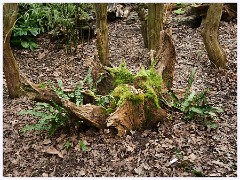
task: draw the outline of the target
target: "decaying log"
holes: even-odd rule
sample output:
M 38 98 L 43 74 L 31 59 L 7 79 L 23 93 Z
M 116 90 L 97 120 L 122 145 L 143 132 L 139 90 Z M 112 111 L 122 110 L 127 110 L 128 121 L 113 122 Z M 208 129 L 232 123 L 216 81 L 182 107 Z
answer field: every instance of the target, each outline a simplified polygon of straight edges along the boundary
M 232 19 L 237 18 L 237 3 L 225 3 L 222 8 L 222 11 L 221 20 L 226 21 L 230 21 Z M 194 5 L 189 6 L 189 7 L 186 12 L 186 16 L 195 16 L 200 17 L 198 16 L 205 17 L 206 17 L 208 9 L 209 9 L 209 4 L 207 3 L 208 4 Z
M 103 107 L 89 104 L 78 106 L 76 106 L 76 104 L 68 100 L 64 100 L 63 103 L 64 107 L 65 107 L 72 113 L 80 119 L 85 123 L 90 126 L 94 126 L 100 129 L 102 129 L 106 127 L 106 125 L 105 121 L 107 117 Z
M 31 99 L 39 102 L 43 102 L 52 103 L 52 101 L 53 101 L 59 105 L 62 105 L 62 101 L 52 89 L 48 88 L 41 88 L 36 84 L 32 82 L 23 74 L 20 75 L 22 86 L 22 87 L 25 92 L 29 97 Z M 94 102 L 94 97 L 87 92 L 89 91 L 83 91 L 81 92 L 83 95 L 83 102 L 86 103 L 90 103 Z M 68 88 L 66 91 L 62 90 L 65 92 L 67 92 L 69 93 L 74 91 L 74 89 L 70 90 Z
M 78 106 L 77 108 L 76 104 L 68 100 L 60 99 L 57 95 L 52 89 L 48 88 L 39 88 L 38 85 L 30 81 L 22 74 L 21 77 L 23 87 L 31 99 L 40 102 L 46 102 L 51 104 L 52 102 L 53 101 L 59 105 L 65 107 L 73 114 L 87 124 L 87 125 L 94 126 L 100 129 L 106 127 L 105 122 L 105 121 L 107 117 L 103 107 L 89 104 Z M 89 101 L 93 102 L 94 98 L 85 91 L 82 91 L 84 98 L 85 102 Z
M 144 122 L 142 126 L 145 129 L 151 129 L 155 127 L 156 127 L 159 122 L 164 122 L 168 119 L 167 118 L 168 115 L 166 110 L 161 108 L 157 108 L 154 104 L 152 100 L 146 100 L 144 103 L 144 109 L 145 117 L 146 117 Z
M 157 48 L 155 59 L 157 63 L 155 68 L 159 75 L 162 76 L 163 80 L 163 82 L 169 91 L 172 88 L 173 82 L 174 67 L 175 67 L 176 56 L 175 47 L 172 38 L 172 34 L 171 29 L 167 29 L 160 32 L 160 44 L 158 50 Z

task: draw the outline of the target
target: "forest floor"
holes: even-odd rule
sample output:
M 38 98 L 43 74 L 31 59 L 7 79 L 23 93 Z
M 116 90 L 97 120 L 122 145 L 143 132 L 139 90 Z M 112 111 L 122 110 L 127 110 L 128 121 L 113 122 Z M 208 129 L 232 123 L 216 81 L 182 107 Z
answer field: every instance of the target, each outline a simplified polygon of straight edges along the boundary
M 211 67 L 200 34 L 201 28 L 193 29 L 186 26 L 176 26 L 173 30 L 173 36 L 177 57 L 174 80 L 174 89 L 182 89 L 186 87 L 188 77 L 193 67 L 197 67 L 197 74 L 193 87 L 197 92 L 210 87 L 209 100 L 215 106 L 225 109 L 215 121 L 218 123 L 219 127 L 215 129 L 209 129 L 194 121 L 186 122 L 180 116 L 176 116 L 164 124 L 160 124 L 155 130 L 146 130 L 142 132 L 136 132 L 121 138 L 110 135 L 107 130 L 99 132 L 93 129 L 81 132 L 67 133 L 60 132 L 55 136 L 49 138 L 45 132 L 35 132 L 19 133 L 20 129 L 27 124 L 38 122 L 35 117 L 17 115 L 19 111 L 33 108 L 36 103 L 24 97 L 12 100 L 8 96 L 5 79 L 3 86 L 3 151 L 4 155 L 3 170 L 3 176 L 31 176 L 35 177 L 42 176 L 92 176 L 134 176 L 138 177 L 147 176 L 167 177 L 172 176 L 195 176 L 199 171 L 198 175 L 211 176 L 237 176 L 237 45 L 237 22 L 220 22 L 219 37 L 220 43 L 227 54 L 228 65 L 226 70 L 218 70 Z M 96 37 L 83 45 L 79 45 L 76 54 L 67 55 L 59 43 L 53 43 L 45 36 L 38 37 L 39 48 L 34 51 L 13 49 L 22 73 L 26 74 L 30 80 L 37 83 L 51 81 L 56 83 L 56 79 L 62 79 L 64 85 L 73 87 L 75 83 L 84 78 L 91 61 L 97 55 L 96 48 Z M 124 59 L 128 66 L 133 72 L 138 70 L 141 64 L 146 66 L 149 58 L 147 54 L 148 50 L 144 48 L 139 21 L 127 26 L 125 21 L 119 20 L 109 24 L 110 55 L 112 64 L 117 65 Z M 87 147 L 87 151 L 82 151 L 78 144 L 78 140 L 83 140 Z M 67 151 L 63 146 L 70 139 L 74 146 Z M 170 165 L 170 161 L 175 158 L 179 159 L 174 163 Z

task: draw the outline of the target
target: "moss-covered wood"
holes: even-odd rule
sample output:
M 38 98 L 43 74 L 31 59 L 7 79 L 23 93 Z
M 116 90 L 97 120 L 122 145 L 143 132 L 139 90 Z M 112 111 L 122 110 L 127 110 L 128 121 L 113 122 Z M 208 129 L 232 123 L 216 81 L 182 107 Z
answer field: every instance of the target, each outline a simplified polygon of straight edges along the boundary
M 155 59 L 156 61 L 156 67 L 155 65 L 156 70 L 161 77 L 162 75 L 163 82 L 166 88 L 169 90 L 172 88 L 173 83 L 174 67 L 175 69 L 176 56 L 175 47 L 172 38 L 172 34 L 171 29 L 165 29 L 167 30 L 162 30 L 160 33 L 159 43 L 160 43 L 156 53 Z
M 107 14 L 107 4 L 105 3 L 96 3 L 95 6 L 96 14 L 97 32 L 97 43 L 98 55 L 100 60 L 102 64 L 106 66 L 110 65 L 109 54 L 109 47 L 108 43 L 109 43 L 108 37 L 108 33 Z
M 148 6 L 148 10 L 147 27 L 148 45 L 148 49 L 151 50 L 156 50 L 159 45 L 159 41 L 160 31 L 163 30 L 163 20 L 164 8 L 164 4 L 162 3 L 149 3 Z
M 204 44 L 208 54 L 208 56 L 212 65 L 218 68 L 224 68 L 226 67 L 227 59 L 226 55 L 222 47 L 220 46 L 218 38 L 218 30 L 220 19 L 221 19 L 223 3 L 213 3 L 211 4 L 210 4 L 205 21 L 201 34 L 203 38 Z
M 19 68 L 17 64 L 14 56 L 10 46 L 10 39 L 15 22 L 17 17 L 18 7 L 17 3 L 5 3 L 3 6 L 3 69 L 7 85 L 9 96 L 11 98 L 18 98 L 21 94 L 21 84 L 19 74 Z
M 104 69 L 107 72 L 106 77 L 111 76 L 113 80 L 114 87 L 108 95 L 110 97 L 108 105 L 103 107 L 95 104 L 97 101 L 97 96 L 85 90 L 81 92 L 83 95 L 83 105 L 78 106 L 69 99 L 60 98 L 52 89 L 46 87 L 42 88 L 37 84 L 30 82 L 25 76 L 21 75 L 22 86 L 28 96 L 32 99 L 37 101 L 46 102 L 51 104 L 53 101 L 59 105 L 67 109 L 71 115 L 71 119 L 75 121 L 82 121 L 86 124 L 101 129 L 108 128 L 116 130 L 118 135 L 121 137 L 132 130 L 139 130 L 156 127 L 158 123 L 167 120 L 167 111 L 161 107 L 160 99 L 162 98 L 162 78 L 157 73 L 153 66 L 148 69 L 141 68 L 137 74 L 132 74 L 127 68 L 125 63 L 123 63 L 118 67 Z M 64 88 L 62 92 L 66 92 Z

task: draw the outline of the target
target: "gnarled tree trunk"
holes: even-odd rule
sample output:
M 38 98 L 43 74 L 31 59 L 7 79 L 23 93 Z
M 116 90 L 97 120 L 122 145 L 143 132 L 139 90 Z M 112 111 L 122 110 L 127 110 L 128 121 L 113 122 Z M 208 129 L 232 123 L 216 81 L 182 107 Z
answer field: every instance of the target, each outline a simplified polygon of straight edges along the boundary
M 201 34 L 203 38 L 204 44 L 208 54 L 208 56 L 210 60 L 212 65 L 218 68 L 225 68 L 226 66 L 227 60 L 225 52 L 219 44 L 218 37 L 218 30 L 220 19 L 221 19 L 223 3 L 211 3 L 209 7 L 205 21 L 203 29 L 201 33 Z
M 12 32 L 17 16 L 18 7 L 17 3 L 5 3 L 3 6 L 3 69 L 5 77 L 10 98 L 16 98 L 20 97 L 21 93 L 21 86 L 19 74 L 19 68 L 17 64 L 11 49 L 10 44 L 10 40 Z
M 105 3 L 96 3 L 95 6 L 96 13 L 97 29 L 97 43 L 98 55 L 101 63 L 106 66 L 110 65 L 109 55 L 108 34 L 107 14 L 107 4 Z
M 156 50 L 159 45 L 159 41 L 160 31 L 163 30 L 163 20 L 164 8 L 164 4 L 162 3 L 149 3 L 148 6 L 148 12 L 147 27 L 148 45 L 148 49 L 151 50 Z

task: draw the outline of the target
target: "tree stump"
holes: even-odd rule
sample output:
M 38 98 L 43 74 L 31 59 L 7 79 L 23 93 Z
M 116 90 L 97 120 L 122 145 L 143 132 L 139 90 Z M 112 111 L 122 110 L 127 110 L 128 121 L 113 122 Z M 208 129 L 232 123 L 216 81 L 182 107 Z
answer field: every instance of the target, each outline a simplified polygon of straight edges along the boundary
M 176 56 L 175 47 L 172 38 L 172 34 L 171 29 L 167 29 L 160 32 L 160 38 L 159 43 L 160 43 L 158 48 L 156 52 L 155 61 L 156 59 L 156 64 L 155 68 L 159 75 L 162 76 L 163 80 L 164 83 L 168 90 L 170 90 L 172 87 L 173 83 L 174 67 L 175 69 Z

